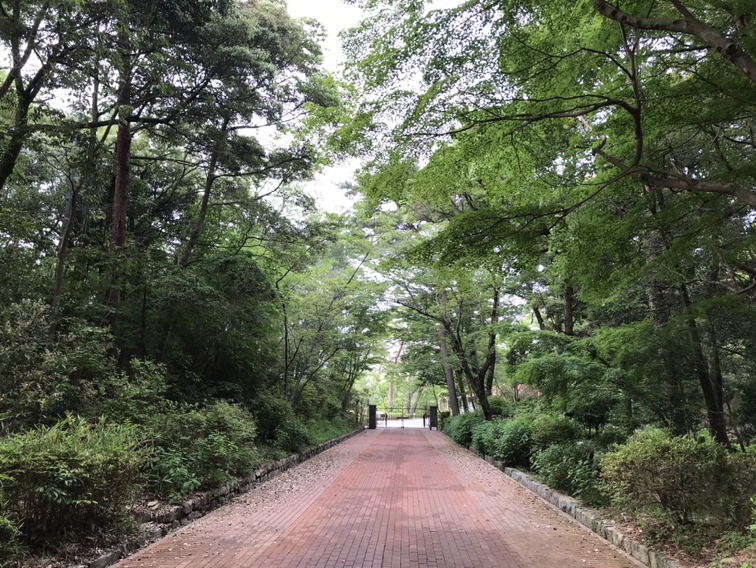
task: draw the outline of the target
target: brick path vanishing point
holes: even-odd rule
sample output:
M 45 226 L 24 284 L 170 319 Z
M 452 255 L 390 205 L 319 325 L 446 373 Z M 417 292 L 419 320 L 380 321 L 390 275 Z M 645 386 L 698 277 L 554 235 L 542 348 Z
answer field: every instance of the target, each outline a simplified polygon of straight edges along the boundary
M 484 461 L 456 445 L 439 432 L 413 429 L 385 429 L 364 432 L 283 474 L 117 564 L 118 568 L 174 567 L 179 568 L 340 568 L 344 567 L 433 568 L 634 568 L 640 565 L 557 510 L 549 506 Z

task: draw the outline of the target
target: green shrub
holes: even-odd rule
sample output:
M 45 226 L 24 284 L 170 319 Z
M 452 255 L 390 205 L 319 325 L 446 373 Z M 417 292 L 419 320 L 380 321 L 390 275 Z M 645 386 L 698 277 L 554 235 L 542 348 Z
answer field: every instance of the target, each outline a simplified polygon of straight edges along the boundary
M 495 441 L 498 432 L 497 427 L 501 420 L 495 420 L 493 421 L 485 421 L 474 426 L 472 430 L 472 448 L 480 454 L 492 456 L 493 454 Z
M 448 411 L 440 411 L 438 414 L 438 427 L 440 431 L 445 431 L 447 421 L 451 418 L 451 411 L 447 410 Z
M 723 486 L 722 482 L 727 466 L 727 458 L 725 449 L 709 438 L 700 441 L 689 437 L 675 437 L 665 430 L 654 428 L 646 428 L 635 433 L 626 444 L 605 455 L 601 463 L 601 475 L 615 505 L 630 511 L 636 511 L 656 506 L 675 517 L 680 522 L 688 522 L 697 514 L 714 513 L 721 505 L 717 498 Z
M 514 412 L 513 405 L 511 401 L 501 396 L 494 396 L 487 398 L 492 411 L 493 416 L 503 418 L 512 416 Z
M 158 494 L 166 497 L 173 502 L 177 502 L 181 500 L 187 495 L 200 488 L 201 482 L 194 472 L 187 456 L 176 449 L 156 446 L 153 451 L 149 479 L 152 489 Z
M 597 440 L 603 447 L 608 448 L 612 446 L 626 443 L 629 436 L 626 430 L 613 424 L 609 424 L 600 430 L 596 438 Z
M 214 488 L 235 478 L 249 474 L 260 461 L 260 456 L 255 447 L 256 429 L 254 418 L 248 410 L 220 401 L 210 406 L 199 409 L 176 405 L 155 416 L 149 425 L 155 445 L 149 477 L 152 489 L 176 502 L 198 488 L 207 489 Z
M 41 302 L 24 301 L 0 310 L 0 414 L 5 415 L 4 428 L 13 431 L 25 431 L 38 425 L 52 425 L 70 413 L 81 413 L 96 393 L 96 383 L 114 370 L 115 361 L 107 354 L 111 344 L 111 337 L 101 329 L 87 326 L 80 322 L 68 322 L 70 329 L 54 335 L 50 334 L 51 320 L 49 307 Z
M 475 426 L 485 421 L 485 418 L 481 410 L 477 410 L 474 412 L 468 412 L 449 419 L 446 423 L 444 431 L 454 442 L 464 447 L 469 447 L 472 443 L 472 431 Z
M 533 469 L 546 484 L 555 489 L 573 496 L 579 497 L 587 504 L 593 506 L 607 505 L 607 497 L 599 482 L 599 457 L 597 453 L 599 447 L 597 443 L 591 440 L 582 440 L 575 442 L 554 444 L 535 453 L 532 462 Z
M 13 480 L 6 476 L 0 475 L 0 566 L 3 566 L 2 561 L 19 554 L 22 548 L 19 541 L 21 534 L 19 527 L 15 522 L 3 514 L 7 507 L 7 502 L 2 490 L 4 485 Z
M 0 565 L 3 565 L 2 561 L 18 555 L 21 551 L 22 547 L 19 541 L 21 536 L 21 532 L 16 523 L 5 517 L 0 514 Z
M 337 417 L 334 419 L 328 420 L 326 419 L 312 420 L 307 423 L 307 427 L 312 443 L 315 445 L 323 443 L 353 431 L 355 429 L 353 421 L 345 417 Z
M 134 426 L 112 424 L 102 420 L 93 424 L 78 417 L 69 416 L 56 425 L 10 436 L 0 440 L 0 476 L 6 479 L 3 490 L 7 500 L 5 505 L 6 515 L 18 520 L 27 539 L 58 536 L 66 531 L 91 531 L 100 526 L 110 526 L 125 518 L 125 507 L 135 496 L 140 486 L 141 470 L 147 459 L 140 434 Z
M 253 411 L 258 428 L 258 438 L 261 442 L 272 445 L 289 453 L 297 452 L 313 443 L 307 428 L 300 418 L 296 415 L 288 402 L 270 393 L 259 393 L 252 405 Z
M 496 427 L 496 431 L 492 434 L 495 438 L 492 455 L 497 460 L 502 461 L 506 466 L 529 468 L 532 449 L 532 435 L 533 429 L 532 420 L 527 414 L 512 419 L 500 421 Z
M 97 401 L 88 411 L 98 416 L 103 415 L 120 422 L 129 421 L 133 423 L 142 424 L 148 423 L 156 412 L 165 406 L 167 386 L 166 370 L 164 366 L 153 362 L 136 359 L 131 359 L 129 373 L 117 372 L 103 378 L 99 381 Z
M 542 414 L 537 416 L 533 421 L 532 426 L 532 439 L 534 451 L 544 449 L 554 444 L 564 444 L 580 439 L 582 432 L 582 427 L 575 421 L 563 415 Z
M 727 454 L 726 459 L 726 468 L 723 474 L 723 479 L 717 494 L 718 509 L 717 514 L 726 519 L 740 531 L 748 529 L 751 523 L 756 521 L 756 513 L 753 500 L 756 496 L 756 450 L 753 446 L 745 453 L 740 452 Z
M 298 452 L 312 445 L 313 441 L 310 432 L 304 422 L 296 416 L 292 415 L 291 419 L 278 425 L 275 432 L 275 446 L 290 454 Z

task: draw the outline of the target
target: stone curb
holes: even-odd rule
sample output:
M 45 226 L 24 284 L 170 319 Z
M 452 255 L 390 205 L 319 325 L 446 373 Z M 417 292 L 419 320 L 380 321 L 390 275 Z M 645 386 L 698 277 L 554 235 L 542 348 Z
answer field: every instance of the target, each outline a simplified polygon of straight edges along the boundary
M 566 513 L 596 534 L 619 548 L 643 564 L 652 568 L 685 568 L 684 566 L 661 552 L 655 551 L 624 534 L 614 527 L 614 522 L 602 519 L 596 511 L 580 506 L 577 499 L 563 495 L 553 490 L 546 485 L 536 481 L 526 474 L 513 468 L 505 467 L 503 463 L 490 456 L 482 456 L 471 449 L 474 453 L 530 491 L 551 505 Z
M 158 514 L 145 515 L 136 519 L 143 523 L 140 537 L 133 542 L 122 545 L 119 549 L 108 552 L 86 565 L 81 565 L 73 568 L 105 568 L 134 553 L 142 548 L 215 509 L 233 500 L 236 496 L 247 492 L 265 481 L 272 479 L 284 471 L 315 456 L 364 431 L 364 429 L 359 429 L 269 464 L 265 464 L 251 475 L 195 497 Z

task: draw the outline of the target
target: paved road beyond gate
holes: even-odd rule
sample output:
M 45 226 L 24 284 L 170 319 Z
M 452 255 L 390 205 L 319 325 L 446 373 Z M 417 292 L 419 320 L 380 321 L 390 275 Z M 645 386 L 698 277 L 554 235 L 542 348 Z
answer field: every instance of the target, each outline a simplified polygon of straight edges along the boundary
M 578 568 L 631 568 L 639 565 L 567 517 L 553 509 L 476 456 L 453 444 L 440 432 L 410 428 L 369 430 L 319 455 L 121 562 L 119 568 L 173 567 L 178 568 L 368 568 Z

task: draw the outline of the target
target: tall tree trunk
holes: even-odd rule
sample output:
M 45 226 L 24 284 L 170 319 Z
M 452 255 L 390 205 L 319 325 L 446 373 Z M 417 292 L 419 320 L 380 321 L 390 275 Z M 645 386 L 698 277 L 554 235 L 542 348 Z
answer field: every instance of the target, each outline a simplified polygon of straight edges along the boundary
M 664 398 L 667 402 L 666 411 L 671 427 L 675 433 L 682 434 L 689 431 L 691 423 L 687 410 L 686 399 L 682 384 L 679 367 L 668 347 L 666 341 L 662 341 L 657 349 L 657 354 L 663 374 L 662 383 Z M 669 292 L 653 277 L 647 288 L 647 295 L 654 322 L 654 327 L 658 330 L 663 330 L 668 324 L 671 313 L 671 300 Z M 647 260 L 649 264 L 653 263 L 663 255 L 667 249 L 664 237 L 659 230 L 652 230 L 647 241 Z M 649 216 L 653 216 L 658 208 L 663 208 L 665 204 L 662 192 L 656 192 L 655 197 L 658 201 L 649 212 Z
M 499 312 L 498 311 L 500 300 L 500 292 L 498 288 L 494 286 L 493 291 L 493 304 L 490 323 L 491 325 L 491 330 L 489 333 L 489 337 L 487 359 L 487 363 L 488 367 L 485 384 L 485 392 L 487 396 L 491 396 L 493 387 L 497 353 L 496 346 L 496 341 L 497 333 L 494 326 L 498 323 Z
M 442 358 L 442 364 L 446 381 L 447 388 L 449 393 L 449 397 L 452 416 L 458 416 L 460 412 L 459 409 L 459 401 L 457 395 L 457 390 L 455 385 L 453 372 L 449 362 L 448 350 L 447 348 L 445 331 L 443 327 L 439 327 L 438 331 L 439 339 L 439 348 Z
M 691 314 L 686 314 L 687 325 L 689 331 L 695 371 L 697 377 L 699 381 L 707 411 L 708 425 L 709 430 L 716 441 L 728 447 L 730 446 L 729 438 L 727 434 L 723 401 L 724 397 L 721 379 L 712 381 L 712 376 L 703 351 L 701 336 L 695 319 Z M 685 307 L 689 311 L 692 305 L 686 286 L 682 286 L 681 293 Z
M 139 353 L 141 358 L 145 359 L 147 352 L 147 315 L 148 311 L 147 308 L 148 288 L 146 280 L 143 287 L 143 290 L 140 317 L 140 332 Z
M 389 395 L 388 406 L 393 408 L 394 404 L 394 384 L 393 379 L 389 382 Z M 396 356 L 394 360 L 394 365 L 396 366 L 400 359 L 404 344 L 403 345 L 403 339 L 400 343 L 399 349 Z
M 57 326 L 59 309 L 63 293 L 66 259 L 69 246 L 70 238 L 73 228 L 76 205 L 77 191 L 76 182 L 72 171 L 70 183 L 71 187 L 65 210 L 63 230 L 60 239 L 56 261 L 55 278 L 55 283 L 51 307 L 53 322 L 51 328 L 51 333 L 54 334 Z
M 565 335 L 574 336 L 574 315 L 573 311 L 574 307 L 574 288 L 569 285 L 565 285 L 564 304 L 564 316 L 565 318 L 564 331 Z
M 123 30 L 119 35 L 119 48 L 122 59 L 122 67 L 120 71 L 118 104 L 119 108 L 119 120 L 115 147 L 116 169 L 112 208 L 111 249 L 115 256 L 110 285 L 107 294 L 106 302 L 109 312 L 107 318 L 112 327 L 116 322 L 115 311 L 120 303 L 124 277 L 122 263 L 125 257 L 128 207 L 130 187 L 130 160 L 132 137 L 130 122 L 131 86 L 132 77 L 129 33 Z
M 545 322 L 539 308 L 535 307 L 532 307 L 532 310 L 541 331 L 546 331 L 546 327 Z
M 468 407 L 466 391 L 464 384 L 464 376 L 462 372 L 461 368 L 457 367 L 455 371 L 460 398 L 462 405 L 463 410 L 467 413 Z
M 418 390 L 411 410 L 411 415 L 414 416 L 416 415 L 418 406 L 419 405 L 419 401 L 422 395 L 424 388 L 422 385 Z
M 447 326 L 446 331 L 452 341 L 452 348 L 459 360 L 462 371 L 465 376 L 483 411 L 486 420 L 491 420 L 493 415 L 485 390 L 485 375 L 487 371 L 487 366 L 480 370 L 472 368 L 462 341 L 460 337 L 454 333 L 454 330 Z
M 29 134 L 28 115 L 32 100 L 24 92 L 20 92 L 18 97 L 13 129 L 4 151 L 0 159 L 0 189 L 4 187 L 8 179 L 12 174 L 14 170 L 19 156 L 24 146 L 24 144 Z
M 194 250 L 202 234 L 204 228 L 208 210 L 210 197 L 214 183 L 217 178 L 216 171 L 219 155 L 220 147 L 225 141 L 225 137 L 228 125 L 228 121 L 224 119 L 223 124 L 221 128 L 219 142 L 215 145 L 210 158 L 200 208 L 197 220 L 192 230 L 180 260 L 180 266 L 185 267 L 188 265 Z

